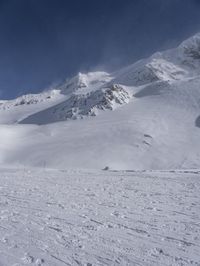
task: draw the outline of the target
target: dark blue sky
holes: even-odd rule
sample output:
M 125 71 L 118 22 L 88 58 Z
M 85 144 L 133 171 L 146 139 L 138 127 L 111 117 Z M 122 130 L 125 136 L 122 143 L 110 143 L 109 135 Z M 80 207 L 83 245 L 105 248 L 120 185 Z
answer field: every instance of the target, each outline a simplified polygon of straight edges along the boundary
M 200 0 L 4 0 L 0 1 L 0 86 L 1 98 L 10 98 L 29 92 L 37 92 L 79 71 L 87 71 L 95 69 L 106 69 L 111 70 L 133 62 L 141 57 L 145 57 L 157 50 L 169 48 L 175 46 L 184 39 L 200 30 Z

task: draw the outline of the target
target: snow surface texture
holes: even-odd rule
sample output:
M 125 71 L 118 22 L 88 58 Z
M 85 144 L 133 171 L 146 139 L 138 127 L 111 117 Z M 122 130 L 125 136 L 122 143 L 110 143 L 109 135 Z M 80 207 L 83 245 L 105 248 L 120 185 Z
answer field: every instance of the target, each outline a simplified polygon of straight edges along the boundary
M 199 224 L 200 216 L 200 171 L 189 171 L 153 172 L 149 171 L 143 172 L 77 171 L 27 169 L 21 170 L 9 169 L 0 169 L 0 197 L 1 201 L 0 220 L 0 266 L 18 266 L 29 265 L 46 266 L 83 265 L 88 266 L 95 265 L 131 265 L 152 266 L 157 265 L 172 266 L 200 266 L 200 228 Z
M 55 168 L 80 168 L 101 169 L 107 166 L 112 169 L 160 169 L 191 168 L 200 167 L 200 55 L 200 33 L 183 42 L 179 47 L 167 51 L 156 53 L 149 58 L 141 60 L 114 73 L 98 72 L 92 72 L 85 74 L 80 74 L 42 93 L 33 95 L 25 95 L 12 101 L 0 101 L 0 164 L 5 165 L 26 166 L 30 167 L 46 165 Z

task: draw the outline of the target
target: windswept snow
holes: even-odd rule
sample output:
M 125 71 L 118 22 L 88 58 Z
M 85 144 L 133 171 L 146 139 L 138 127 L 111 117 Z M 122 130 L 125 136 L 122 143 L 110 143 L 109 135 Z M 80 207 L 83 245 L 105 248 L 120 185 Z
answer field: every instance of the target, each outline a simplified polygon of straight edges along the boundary
M 200 132 L 199 127 L 200 105 L 200 66 L 199 51 L 200 35 L 196 34 L 174 49 L 156 53 L 150 57 L 142 60 L 111 74 L 101 71 L 85 73 L 80 73 L 76 76 L 66 80 L 61 84 L 47 91 L 34 95 L 25 95 L 14 100 L 0 102 L 0 164 L 8 164 L 32 166 L 40 166 L 45 162 L 46 166 L 58 168 L 63 167 L 101 169 L 107 166 L 114 169 L 151 169 L 188 168 L 200 167 Z M 146 140 L 145 135 L 150 135 L 151 139 Z
M 21 266 L 25 265 L 50 266 L 75 265 L 92 266 L 97 265 L 184 266 L 189 265 L 200 266 L 200 170 L 182 170 L 185 169 L 200 169 L 200 34 L 197 34 L 172 50 L 156 53 L 149 58 L 141 60 L 114 73 L 99 72 L 81 73 L 74 77 L 66 80 L 61 84 L 39 94 L 25 95 L 11 101 L 0 101 L 0 266 Z M 183 169 L 167 171 L 162 169 Z
M 0 266 L 38 265 L 42 266 L 87 265 L 131 265 L 152 266 L 157 265 L 172 266 L 200 265 L 200 227 L 199 222 L 200 216 L 200 171 L 142 172 L 76 171 L 27 169 L 21 170 L 9 169 L 11 170 L 1 169 L 0 174 L 0 197 L 1 201 L 0 220 Z
M 32 94 L 24 95 L 13 100 L 5 101 L 0 102 L 0 124 L 10 124 L 17 123 L 21 120 L 30 115 L 41 110 L 43 110 L 51 106 L 59 103 L 66 99 L 66 96 L 65 96 L 59 92 L 61 91 L 52 89 L 52 90 L 41 92 L 43 93 L 37 94 Z
M 129 102 L 130 97 L 128 92 L 119 86 L 114 85 L 109 88 L 98 90 L 85 94 L 74 94 L 65 101 L 59 104 L 44 110 L 36 114 L 34 114 L 19 122 L 22 124 L 36 124 L 41 125 L 48 124 L 53 122 L 64 121 L 70 119 L 75 119 L 82 118 L 85 116 L 96 116 L 100 110 L 112 110 L 121 105 Z

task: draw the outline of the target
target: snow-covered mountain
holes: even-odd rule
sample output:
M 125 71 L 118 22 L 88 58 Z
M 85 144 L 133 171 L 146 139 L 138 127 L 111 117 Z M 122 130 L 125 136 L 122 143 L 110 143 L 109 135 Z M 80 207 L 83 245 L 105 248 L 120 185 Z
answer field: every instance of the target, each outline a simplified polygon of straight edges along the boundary
M 80 73 L 73 78 L 67 80 L 60 85 L 39 94 L 23 96 L 11 101 L 0 101 L 0 163 L 40 166 L 46 164 L 51 167 L 86 168 L 103 168 L 107 166 L 116 169 L 151 169 L 199 167 L 200 165 L 200 34 L 196 34 L 175 48 L 167 51 L 155 53 L 149 58 L 140 61 L 113 73 L 99 72 L 93 72 L 85 74 Z

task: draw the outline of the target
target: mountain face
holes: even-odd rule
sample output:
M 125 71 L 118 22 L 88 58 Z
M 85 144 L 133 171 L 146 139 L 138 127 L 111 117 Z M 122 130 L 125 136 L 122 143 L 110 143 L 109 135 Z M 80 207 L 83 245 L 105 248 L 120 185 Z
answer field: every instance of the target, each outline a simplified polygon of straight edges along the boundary
M 73 94 L 65 101 L 38 113 L 30 116 L 20 122 L 20 123 L 35 124 L 40 124 L 40 125 L 44 124 L 72 119 L 84 118 L 84 116 L 96 116 L 100 110 L 114 110 L 118 106 L 124 104 L 128 102 L 130 98 L 128 92 L 121 87 L 117 85 L 113 85 L 108 88 L 103 88 L 99 90 L 93 91 L 86 94 Z
M 99 72 L 92 72 L 85 74 L 80 73 L 76 76 L 67 80 L 60 85 L 39 94 L 23 96 L 11 101 L 0 101 L 0 137 L 2 141 L 0 145 L 0 163 L 35 166 L 47 165 L 51 167 L 88 168 L 103 168 L 107 166 L 114 169 L 157 169 L 193 167 L 200 166 L 200 74 L 200 33 L 185 41 L 176 48 L 166 51 L 153 54 L 150 58 L 144 59 L 113 73 Z

